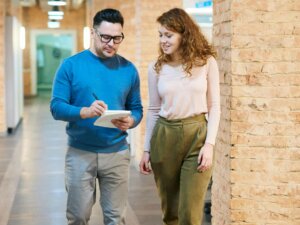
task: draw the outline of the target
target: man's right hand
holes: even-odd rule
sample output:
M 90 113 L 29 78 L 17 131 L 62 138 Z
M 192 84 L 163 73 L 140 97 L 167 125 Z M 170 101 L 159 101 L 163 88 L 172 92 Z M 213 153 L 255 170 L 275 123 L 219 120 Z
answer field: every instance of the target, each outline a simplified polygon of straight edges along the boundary
M 140 169 L 140 172 L 143 174 L 147 175 L 151 173 L 150 164 L 149 165 L 150 157 L 150 153 L 148 152 L 144 152 L 141 160 L 139 165 Z
M 107 106 L 103 101 L 99 100 L 95 100 L 90 106 L 91 107 L 82 107 L 80 113 L 80 115 L 82 119 L 91 118 L 98 116 L 100 116 L 107 110 Z

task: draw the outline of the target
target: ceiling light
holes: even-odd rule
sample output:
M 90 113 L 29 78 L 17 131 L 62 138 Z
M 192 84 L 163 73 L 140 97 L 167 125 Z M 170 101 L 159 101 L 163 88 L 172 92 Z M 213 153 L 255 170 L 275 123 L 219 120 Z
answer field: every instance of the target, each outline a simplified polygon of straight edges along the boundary
M 59 16 L 63 16 L 64 14 L 64 12 L 59 10 L 59 7 L 57 6 L 53 6 L 52 10 L 50 11 L 48 11 L 48 16 L 54 15 Z
M 57 16 L 63 16 L 64 14 L 64 12 L 60 11 L 49 11 L 48 14 L 48 16 L 56 15 Z
M 90 46 L 90 28 L 88 27 L 84 27 L 83 32 L 83 37 L 84 41 L 83 46 L 84 44 L 84 49 L 88 49 Z
M 53 6 L 65 6 L 66 4 L 66 2 L 65 1 L 55 0 L 49 0 L 48 3 L 48 5 Z
M 62 20 L 63 18 L 63 16 L 61 15 L 50 15 L 48 16 L 49 20 Z
M 197 15 L 201 16 L 206 15 L 212 15 L 212 8 L 206 7 L 208 8 L 186 8 L 185 10 L 188 14 L 193 15 Z
M 20 45 L 21 49 L 25 49 L 26 43 L 26 38 L 25 40 L 26 36 L 25 28 L 26 27 L 22 26 L 20 28 Z
M 59 28 L 60 26 L 60 22 L 56 21 L 48 21 L 48 28 Z

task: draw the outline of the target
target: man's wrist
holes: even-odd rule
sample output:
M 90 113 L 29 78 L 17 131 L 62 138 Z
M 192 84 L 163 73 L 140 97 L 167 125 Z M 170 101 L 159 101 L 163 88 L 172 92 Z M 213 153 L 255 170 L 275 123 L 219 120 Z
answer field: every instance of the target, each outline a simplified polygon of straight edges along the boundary
M 130 128 L 132 128 L 134 126 L 135 122 L 134 118 L 131 116 L 129 116 L 130 120 L 131 120 L 131 124 Z
M 86 107 L 82 107 L 80 111 L 80 115 L 82 119 L 84 119 L 88 118 L 88 108 Z

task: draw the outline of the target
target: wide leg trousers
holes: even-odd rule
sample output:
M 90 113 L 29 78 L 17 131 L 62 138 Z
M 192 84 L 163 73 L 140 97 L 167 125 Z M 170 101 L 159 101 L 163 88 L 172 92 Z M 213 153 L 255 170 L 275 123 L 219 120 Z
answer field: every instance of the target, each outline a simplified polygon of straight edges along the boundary
M 207 130 L 207 122 L 204 114 L 194 117 L 178 120 L 167 120 L 160 117 L 155 126 L 151 140 L 150 159 L 158 192 L 161 199 L 161 204 L 163 215 L 163 219 L 164 225 L 198 225 L 202 223 L 204 201 L 210 179 L 212 173 L 212 169 L 202 172 L 197 171 L 198 164 L 197 160 L 199 152 L 205 141 Z

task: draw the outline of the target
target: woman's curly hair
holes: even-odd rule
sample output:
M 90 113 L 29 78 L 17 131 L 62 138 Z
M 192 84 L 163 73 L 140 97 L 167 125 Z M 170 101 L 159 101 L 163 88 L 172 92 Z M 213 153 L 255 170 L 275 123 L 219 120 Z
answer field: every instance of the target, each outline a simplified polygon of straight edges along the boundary
M 174 8 L 162 14 L 162 15 L 157 18 L 157 22 L 161 25 L 174 32 L 180 33 L 182 38 L 180 46 L 178 50 L 182 60 L 184 70 L 188 76 L 191 76 L 191 70 L 193 66 L 202 66 L 206 64 L 207 60 L 210 56 L 216 56 L 216 53 L 213 48 L 208 42 L 202 33 L 199 27 L 187 13 L 182 9 L 178 8 Z M 171 61 L 171 57 L 163 52 L 161 48 L 159 48 L 159 55 L 154 67 L 156 72 L 159 73 L 161 69 L 163 64 Z

